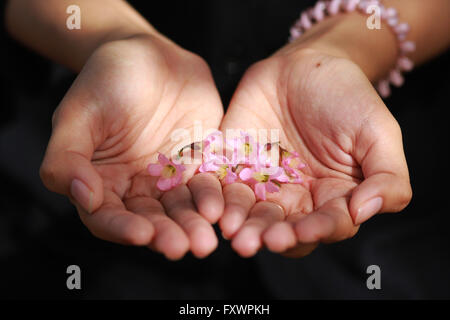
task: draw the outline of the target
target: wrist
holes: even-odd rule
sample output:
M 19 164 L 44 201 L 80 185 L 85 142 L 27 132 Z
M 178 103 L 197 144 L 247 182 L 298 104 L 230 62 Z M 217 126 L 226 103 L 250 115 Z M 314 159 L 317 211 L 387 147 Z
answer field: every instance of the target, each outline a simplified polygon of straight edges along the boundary
M 367 16 L 357 12 L 352 12 L 327 18 L 309 29 L 299 38 L 280 51 L 283 52 L 293 52 L 302 51 L 307 48 L 326 54 L 351 60 L 360 67 L 370 81 L 375 82 L 383 77 L 395 66 L 397 55 L 396 38 L 387 25 L 382 24 L 381 29 L 369 29 L 366 24 Z
M 115 27 L 108 30 L 104 30 L 98 34 L 95 40 L 90 43 L 86 42 L 86 47 L 82 48 L 78 51 L 78 55 L 72 57 L 73 67 L 71 66 L 75 71 L 80 71 L 91 55 L 95 53 L 99 48 L 113 42 L 119 41 L 136 39 L 141 38 L 146 38 L 159 39 L 164 37 L 159 33 L 152 27 L 149 24 L 148 26 L 132 27 L 133 26 L 119 27 Z
M 147 25 L 131 26 L 115 27 L 111 29 L 104 32 L 102 36 L 98 40 L 97 47 L 112 41 L 124 40 L 139 37 L 145 36 L 163 39 L 163 35 L 161 34 L 149 24 L 145 24 Z

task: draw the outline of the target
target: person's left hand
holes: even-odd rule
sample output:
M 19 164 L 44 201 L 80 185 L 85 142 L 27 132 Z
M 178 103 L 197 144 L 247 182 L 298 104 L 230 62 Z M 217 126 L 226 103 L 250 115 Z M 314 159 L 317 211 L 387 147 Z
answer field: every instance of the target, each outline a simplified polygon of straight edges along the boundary
M 304 170 L 306 175 L 304 184 L 283 184 L 278 193 L 268 193 L 266 201 L 255 202 L 254 192 L 246 184 L 236 183 L 224 186 L 225 210 L 219 224 L 225 238 L 232 238 L 232 246 L 241 256 L 250 257 L 264 246 L 273 251 L 296 257 L 307 255 L 321 242 L 327 243 L 339 241 L 354 236 L 360 224 L 378 212 L 396 212 L 402 210 L 412 198 L 408 171 L 403 150 L 400 127 L 380 98 L 365 75 L 357 65 L 348 59 L 340 58 L 310 49 L 285 50 L 252 66 L 243 77 L 233 97 L 221 127 L 222 132 L 229 128 L 256 129 L 280 129 L 280 145 L 290 151 L 297 151 L 307 166 Z

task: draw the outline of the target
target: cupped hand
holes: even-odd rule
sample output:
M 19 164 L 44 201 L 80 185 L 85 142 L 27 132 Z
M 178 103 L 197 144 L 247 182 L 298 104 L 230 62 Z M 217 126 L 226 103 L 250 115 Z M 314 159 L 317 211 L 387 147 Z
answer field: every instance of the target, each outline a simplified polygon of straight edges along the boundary
M 53 131 L 40 172 L 43 182 L 50 190 L 67 195 L 76 206 L 82 221 L 93 234 L 102 239 L 124 244 L 148 246 L 171 259 L 179 259 L 190 249 L 197 257 L 204 257 L 214 250 L 217 244 L 217 239 L 210 223 L 216 221 L 222 213 L 224 204 L 220 184 L 217 179 L 207 174 L 197 175 L 186 184 L 196 170 L 193 165 L 184 172 L 184 183 L 169 191 L 161 193 L 156 186 L 157 177 L 150 176 L 146 169 L 150 162 L 156 162 L 158 152 L 170 155 L 178 141 L 171 141 L 171 134 L 177 129 L 185 129 L 193 136 L 194 121 L 199 121 L 203 128 L 217 128 L 222 118 L 222 105 L 208 67 L 204 61 L 197 56 L 180 48 L 165 38 L 146 35 L 137 35 L 126 39 L 109 42 L 99 47 L 91 56 L 55 112 L 53 119 Z
M 328 243 L 342 240 L 354 236 L 360 224 L 379 212 L 396 212 L 402 210 L 412 198 L 408 171 L 403 149 L 400 127 L 359 67 L 348 59 L 311 49 L 294 50 L 290 47 L 254 65 L 247 71 L 236 90 L 221 126 L 223 131 L 230 128 L 253 129 L 279 129 L 281 147 L 291 151 L 297 151 L 307 166 L 303 169 L 305 181 L 301 184 L 282 184 L 280 192 L 268 193 L 266 201 L 256 201 L 253 190 L 242 182 L 224 186 L 225 212 L 219 223 L 224 236 L 232 239 L 232 246 L 241 256 L 250 257 L 264 246 L 272 251 L 295 257 L 307 255 L 321 242 Z

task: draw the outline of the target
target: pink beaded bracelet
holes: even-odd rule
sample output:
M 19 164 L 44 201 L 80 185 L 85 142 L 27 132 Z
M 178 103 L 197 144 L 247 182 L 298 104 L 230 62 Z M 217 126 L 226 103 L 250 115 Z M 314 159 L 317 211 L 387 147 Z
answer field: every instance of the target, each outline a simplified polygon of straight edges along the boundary
M 329 1 L 318 1 L 315 6 L 301 13 L 300 17 L 291 28 L 289 41 L 292 42 L 298 38 L 315 23 L 322 21 L 327 16 L 332 16 L 336 15 L 340 12 L 349 12 L 358 11 L 367 14 L 367 9 L 371 6 L 376 5 L 380 10 L 380 16 L 381 20 L 387 23 L 395 34 L 398 42 L 398 54 L 396 66 L 390 71 L 387 77 L 379 81 L 376 87 L 380 95 L 384 98 L 390 96 L 390 84 L 399 87 L 403 85 L 404 81 L 402 73 L 413 70 L 414 65 L 413 61 L 406 56 L 415 50 L 415 43 L 405 39 L 410 29 L 409 23 L 400 23 L 398 17 L 396 8 L 387 8 L 382 5 L 379 0 L 331 0 Z

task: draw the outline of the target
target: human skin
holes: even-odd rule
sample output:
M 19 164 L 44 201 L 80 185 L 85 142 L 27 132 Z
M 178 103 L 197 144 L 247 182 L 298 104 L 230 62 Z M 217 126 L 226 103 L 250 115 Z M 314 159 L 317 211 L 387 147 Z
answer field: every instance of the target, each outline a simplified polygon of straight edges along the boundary
M 205 257 L 215 249 L 218 241 L 211 224 L 217 221 L 223 211 L 223 200 L 220 182 L 209 174 L 198 175 L 191 179 L 196 167 L 191 165 L 184 173 L 183 184 L 163 194 L 156 187 L 157 177 L 151 177 L 147 171 L 147 164 L 156 162 L 158 151 L 169 156 L 179 141 L 171 141 L 171 134 L 178 129 L 185 129 L 192 135 L 194 122 L 198 121 L 205 128 L 218 128 L 223 115 L 223 108 L 208 66 L 200 57 L 181 48 L 159 33 L 123 1 L 78 1 L 82 14 L 82 30 L 67 30 L 65 20 L 68 16 L 65 11 L 70 1 L 40 1 L 17 1 L 10 1 L 7 11 L 7 25 L 11 34 L 37 51 L 80 72 L 54 113 L 52 133 L 40 171 L 41 179 L 49 190 L 67 195 L 77 208 L 80 218 L 92 234 L 102 239 L 123 244 L 147 246 L 163 254 L 170 259 L 179 259 L 189 251 L 199 258 Z
M 224 186 L 225 210 L 219 223 L 225 237 L 230 239 L 233 248 L 243 257 L 251 257 L 263 248 L 292 257 L 302 257 L 313 251 L 319 244 L 340 241 L 354 236 L 361 224 L 377 213 L 401 211 L 410 201 L 412 194 L 407 165 L 403 150 L 401 128 L 372 86 L 394 66 L 397 54 L 395 37 L 385 24 L 381 30 L 369 30 L 366 26 L 366 16 L 355 12 L 328 18 L 310 29 L 296 41 L 282 48 L 270 57 L 251 66 L 240 81 L 221 126 L 222 131 L 232 128 L 251 129 L 280 129 L 280 143 L 285 149 L 297 151 L 307 165 L 305 183 L 300 185 L 282 184 L 280 192 L 268 194 L 267 201 L 256 201 L 251 187 L 241 183 Z M 384 1 L 385 6 L 392 6 L 398 9 L 401 21 L 408 21 L 413 29 L 408 38 L 417 43 L 417 50 L 411 57 L 416 64 L 425 61 L 449 47 L 449 23 L 450 1 L 405 1 Z
M 232 239 L 232 247 L 243 256 L 251 256 L 264 246 L 275 252 L 297 257 L 307 254 L 321 242 L 334 242 L 353 236 L 361 223 L 377 212 L 393 212 L 403 209 L 412 197 L 399 126 L 371 85 L 393 66 L 396 54 L 394 36 L 385 28 L 372 34 L 364 27 L 365 18 L 358 14 L 348 14 L 328 19 L 314 27 L 298 40 L 250 68 L 237 89 L 221 128 L 280 129 L 282 146 L 299 152 L 307 164 L 308 182 L 301 186 L 283 185 L 280 194 L 272 194 L 267 201 L 255 203 L 253 191 L 244 184 L 232 184 L 221 190 L 218 181 L 209 173 L 192 176 L 193 168 L 185 175 L 185 184 L 163 195 L 154 188 L 156 179 L 146 175 L 145 164 L 156 159 L 156 151 L 167 152 L 172 146 L 168 134 L 177 128 L 191 128 L 195 120 L 202 120 L 203 128 L 218 127 L 222 116 L 222 107 L 208 68 L 202 59 L 180 48 L 162 35 L 122 1 L 109 1 L 106 7 L 102 1 L 78 1 L 84 15 L 82 30 L 69 31 L 65 27 L 67 1 L 48 0 L 44 8 L 41 1 L 13 0 L 8 6 L 7 25 L 12 35 L 37 51 L 77 71 L 82 71 L 55 113 L 53 133 L 41 169 L 42 180 L 50 190 L 67 195 L 75 204 L 82 220 L 94 235 L 107 240 L 128 244 L 147 245 L 173 259 L 181 258 L 189 249 L 198 257 L 204 257 L 216 248 L 217 240 L 210 225 L 219 219 L 224 236 Z M 417 62 L 425 61 L 448 47 L 447 16 L 449 2 L 445 0 L 424 1 L 419 0 L 393 0 L 384 2 L 399 9 L 402 18 L 412 25 L 411 37 L 419 47 L 412 57 Z M 369 209 L 361 210 L 367 200 L 379 198 Z M 84 136 L 72 133 L 85 132 Z

